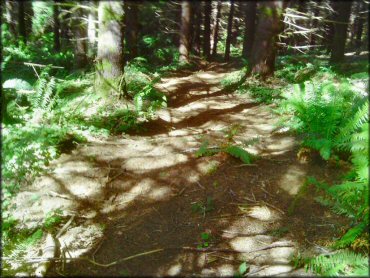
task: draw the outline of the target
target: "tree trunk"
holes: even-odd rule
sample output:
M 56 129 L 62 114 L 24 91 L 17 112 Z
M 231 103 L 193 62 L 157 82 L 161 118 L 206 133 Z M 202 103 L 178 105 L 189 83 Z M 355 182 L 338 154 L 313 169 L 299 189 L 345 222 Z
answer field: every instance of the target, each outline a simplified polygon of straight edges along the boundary
M 336 12 L 334 27 L 334 35 L 332 43 L 330 62 L 334 64 L 335 63 L 342 62 L 344 58 L 345 46 L 347 35 L 348 24 L 350 16 L 352 2 L 348 2 L 341 1 L 336 3 L 336 8 L 335 13 Z
M 231 42 L 232 30 L 234 11 L 234 2 L 235 1 L 231 0 L 230 12 L 229 13 L 227 29 L 227 33 L 225 49 L 225 54 L 224 59 L 226 62 L 229 61 L 230 57 L 230 48 Z
M 87 57 L 87 25 L 85 21 L 81 19 L 79 19 L 84 17 L 84 10 L 81 9 L 83 8 L 79 8 L 76 12 L 77 17 L 79 17 L 74 21 L 74 25 L 75 47 L 74 51 L 75 57 L 75 66 L 77 69 L 81 69 L 85 68 L 88 60 Z
M 67 49 L 69 46 L 70 48 L 70 39 L 72 34 L 70 25 L 71 25 L 70 21 L 71 13 L 69 13 L 70 9 L 70 7 L 68 6 L 62 8 L 61 10 L 61 14 L 62 14 L 60 22 L 60 32 L 61 48 L 63 49 Z
M 60 28 L 59 13 L 59 9 L 58 2 L 56 1 L 54 1 L 53 8 L 53 18 L 54 22 L 53 26 L 54 34 L 54 51 L 56 52 L 60 52 L 61 48 L 60 39 Z
M 9 26 L 9 30 L 14 39 L 15 38 L 17 37 L 17 26 L 18 18 L 17 20 L 18 10 L 18 6 L 19 2 L 15 1 L 5 1 L 6 13 L 5 17 L 7 22 Z
M 206 1 L 204 7 L 204 25 L 203 44 L 203 55 L 205 56 L 206 60 L 209 60 L 210 58 L 210 26 L 211 20 L 212 6 L 212 2 L 210 1 Z
M 96 25 L 97 18 L 97 14 L 96 10 L 97 6 L 97 1 L 90 1 L 92 2 L 88 2 L 91 9 L 89 10 L 88 17 L 87 36 L 88 34 L 88 56 L 91 60 L 96 56 L 96 52 L 97 32 L 97 23 Z
M 219 24 L 221 13 L 221 1 L 219 0 L 217 3 L 217 7 L 216 9 L 214 25 L 212 37 L 213 37 L 212 58 L 213 56 L 214 58 L 217 54 L 218 35 L 219 28 Z
M 276 40 L 278 35 L 282 30 L 282 26 L 281 17 L 286 3 L 281 1 L 275 0 L 277 1 L 265 1 L 260 3 L 260 10 L 255 39 L 252 48 L 250 66 L 250 74 L 257 74 L 264 79 L 269 76 L 273 75 L 275 67 L 276 45 Z
M 316 6 L 314 8 L 314 17 L 318 17 L 320 15 L 320 11 L 318 3 L 315 3 Z M 312 34 L 311 32 L 310 37 L 310 45 L 315 45 L 316 43 L 316 38 L 315 34 Z M 318 20 L 317 19 L 313 19 L 312 21 L 311 28 L 313 29 L 317 28 L 318 24 Z
M 256 23 L 256 8 L 257 4 L 256 0 L 251 2 L 247 2 L 246 4 L 245 11 L 245 30 L 244 34 L 243 47 L 242 56 L 247 59 L 250 59 L 250 56 L 254 40 L 255 35 Z
M 359 51 L 361 47 L 362 37 L 363 30 L 364 24 L 364 19 L 362 14 L 359 13 L 362 11 L 363 6 L 363 2 L 359 2 L 357 3 L 358 7 L 358 11 L 356 14 L 357 16 L 355 20 L 356 22 L 355 27 L 354 38 L 355 36 L 354 43 L 354 44 L 356 51 Z
M 99 4 L 98 14 L 99 22 L 98 47 L 97 64 L 97 71 L 99 76 L 98 80 L 98 84 L 103 91 L 107 91 L 111 93 L 116 92 L 120 97 L 127 96 L 124 79 L 124 10 L 123 3 L 118 1 L 100 1 Z
M 25 21 L 25 28 L 27 39 L 32 33 L 32 21 L 34 17 L 34 14 L 32 5 L 32 1 L 25 1 L 24 3 Z
M 18 12 L 18 31 L 19 35 L 25 44 L 27 41 L 27 34 L 25 20 L 25 2 L 21 1 L 18 4 L 19 9 Z
M 194 24 L 193 28 L 194 32 L 193 45 L 194 52 L 196 55 L 200 55 L 201 41 L 200 37 L 201 33 L 202 16 L 201 9 L 201 2 L 195 2 L 193 3 L 194 17 Z
M 182 1 L 181 6 L 181 20 L 180 41 L 179 49 L 180 55 L 180 62 L 183 62 L 188 63 L 189 61 L 190 46 L 191 36 L 190 32 L 191 20 L 191 5 L 189 1 Z
M 125 21 L 126 25 L 125 32 L 126 43 L 127 43 L 126 47 L 128 51 L 129 54 L 127 58 L 128 61 L 133 59 L 133 58 L 137 57 L 138 53 L 137 43 L 138 39 L 138 4 L 133 1 L 125 1 Z
M 325 49 L 327 50 L 327 53 L 330 53 L 332 49 L 332 43 L 334 35 L 334 23 L 329 21 L 334 21 L 335 21 L 336 17 L 335 13 L 331 13 L 329 17 L 328 16 L 329 22 L 326 25 L 326 35 L 323 40 L 323 44 L 325 45 Z M 333 0 L 331 0 L 330 3 L 331 8 L 335 11 L 337 10 L 337 2 Z

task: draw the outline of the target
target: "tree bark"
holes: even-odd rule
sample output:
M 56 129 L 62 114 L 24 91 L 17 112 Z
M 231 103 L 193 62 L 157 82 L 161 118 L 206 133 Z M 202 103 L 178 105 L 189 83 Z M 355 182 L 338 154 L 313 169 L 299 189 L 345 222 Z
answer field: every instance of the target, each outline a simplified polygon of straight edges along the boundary
M 97 1 L 93 1 L 89 2 L 89 4 L 90 9 L 91 8 L 88 14 L 88 25 L 87 29 L 88 41 L 88 55 L 89 59 L 94 59 L 92 58 L 96 56 L 96 52 L 97 32 L 97 23 L 96 25 L 97 18 L 97 14 L 96 10 L 97 6 Z
M 60 21 L 60 32 L 61 48 L 64 49 L 70 47 L 70 39 L 72 35 L 71 27 L 70 26 L 71 24 L 69 18 L 70 20 L 71 15 L 69 12 L 71 7 L 67 6 L 60 10 L 62 15 Z
M 251 52 L 254 40 L 255 35 L 256 23 L 256 9 L 257 3 L 256 1 L 246 2 L 245 13 L 245 30 L 244 34 L 243 47 L 242 56 L 247 59 L 250 59 Z
M 357 3 L 358 7 L 357 16 L 355 20 L 355 29 L 354 36 L 355 36 L 354 40 L 354 44 L 356 51 L 359 51 L 361 47 L 362 41 L 362 36 L 364 24 L 364 19 L 362 14 L 359 13 L 362 11 L 363 6 L 363 2 L 359 2 Z
M 214 25 L 212 37 L 213 37 L 212 58 L 213 56 L 214 58 L 217 54 L 218 35 L 219 27 L 219 23 L 221 15 L 221 2 L 220 0 L 217 2 L 217 6 L 216 8 Z
M 54 22 L 53 26 L 54 36 L 54 51 L 59 52 L 60 52 L 61 48 L 60 39 L 60 28 L 59 11 L 59 7 L 57 4 L 59 3 L 56 1 L 54 1 L 53 8 L 53 18 Z
M 346 1 L 336 2 L 336 8 L 335 12 L 336 12 L 334 27 L 334 35 L 332 43 L 330 61 L 332 64 L 342 62 L 344 58 L 345 46 L 347 35 L 348 24 L 350 16 L 352 2 Z
M 320 11 L 318 3 L 315 3 L 316 6 L 314 8 L 314 17 L 318 17 L 320 15 Z M 315 45 L 316 43 L 316 37 L 315 35 L 311 33 L 310 36 L 310 45 Z M 318 20 L 317 19 L 313 19 L 311 23 L 311 28 L 313 29 L 317 28 L 318 24 Z
M 286 3 L 281 1 L 275 0 L 277 1 L 269 1 L 261 2 L 258 22 L 256 30 L 256 36 L 252 48 L 250 66 L 250 74 L 257 74 L 264 79 L 269 76 L 273 75 L 275 68 L 276 44 L 277 36 L 282 30 L 282 26 L 281 17 Z
M 334 35 L 334 23 L 332 22 L 328 22 L 327 24 L 326 22 L 326 35 L 323 40 L 323 44 L 325 45 L 325 50 L 326 48 L 327 53 L 330 53 L 332 49 L 332 43 Z M 337 10 L 337 2 L 333 0 L 331 0 L 330 3 L 331 8 L 335 11 Z M 330 21 L 335 21 L 336 17 L 335 13 L 331 13 L 328 18 L 329 20 Z
M 227 33 L 226 41 L 225 46 L 225 54 L 224 59 L 226 62 L 230 60 L 230 49 L 232 32 L 234 11 L 234 2 L 235 1 L 231 0 L 230 6 L 230 10 L 228 18 Z
M 191 42 L 190 44 L 191 38 L 190 30 L 191 24 L 191 5 L 189 1 L 182 1 L 181 6 L 181 20 L 180 41 L 179 49 L 180 55 L 180 62 L 183 62 L 188 63 L 189 61 L 189 57 Z
M 194 2 L 194 8 L 193 6 L 194 12 L 194 17 L 195 17 L 193 30 L 194 30 L 193 48 L 196 55 L 200 55 L 201 45 L 201 31 L 202 19 L 202 15 L 201 6 L 202 8 L 201 2 Z
M 18 10 L 18 6 L 19 2 L 15 1 L 5 1 L 6 12 L 5 17 L 7 22 L 9 26 L 9 30 L 11 34 L 14 38 L 17 37 L 17 26 L 18 18 L 17 20 Z
M 138 42 L 138 4 L 133 1 L 125 1 L 125 22 L 126 24 L 125 33 L 126 43 L 127 41 L 126 47 L 128 51 L 129 54 L 127 58 L 128 61 L 133 59 L 133 58 L 137 57 L 138 53 L 137 40 Z
M 18 31 L 19 35 L 25 44 L 27 41 L 27 34 L 25 20 L 25 2 L 21 1 L 18 4 L 19 9 L 18 12 Z
M 209 60 L 210 58 L 210 28 L 212 8 L 212 2 L 210 1 L 206 1 L 204 5 L 204 25 L 203 44 L 203 55 L 205 56 L 206 60 Z
M 127 96 L 124 79 L 124 7 L 122 2 L 116 1 L 108 2 L 110 1 L 100 1 L 98 11 L 99 24 L 98 45 L 97 65 L 98 79 L 98 84 L 103 91 L 107 91 L 111 93 L 117 93 L 119 97 Z
M 74 26 L 75 46 L 74 52 L 75 58 L 75 66 L 77 69 L 81 69 L 85 68 L 88 60 L 87 57 L 87 25 L 85 21 L 78 19 L 77 18 L 74 22 Z M 77 17 L 80 18 L 84 17 L 84 11 L 82 8 L 78 8 L 76 12 Z

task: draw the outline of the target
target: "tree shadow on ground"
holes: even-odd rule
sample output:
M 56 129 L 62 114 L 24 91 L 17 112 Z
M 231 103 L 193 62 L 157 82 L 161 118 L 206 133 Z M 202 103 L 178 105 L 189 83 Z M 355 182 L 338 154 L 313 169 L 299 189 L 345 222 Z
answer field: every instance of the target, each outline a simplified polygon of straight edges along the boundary
M 296 145 L 278 146 L 279 153 L 273 149 L 265 149 L 262 157 L 249 166 L 223 153 L 208 157 L 195 158 L 194 151 L 185 151 L 190 147 L 199 147 L 201 140 L 194 134 L 172 136 L 168 131 L 172 130 L 197 128 L 200 132 L 205 131 L 204 125 L 219 122 L 226 126 L 239 122 L 245 129 L 241 135 L 247 138 L 252 134 L 269 137 L 270 143 L 286 142 L 281 137 L 271 135 L 263 124 L 272 120 L 263 110 L 261 105 L 250 102 L 231 101 L 231 106 L 221 108 L 207 107 L 205 111 L 196 110 L 197 114 L 177 121 L 167 122 L 161 119 L 148 123 L 148 131 L 122 139 L 115 138 L 99 143 L 83 144 L 71 154 L 60 158 L 53 165 L 55 171 L 49 174 L 46 181 L 38 187 L 45 195 L 54 190 L 60 195 L 53 199 L 59 199 L 65 194 L 69 200 L 64 209 L 77 216 L 73 225 L 99 225 L 105 227 L 101 242 L 88 248 L 83 257 L 94 258 L 98 263 L 105 264 L 151 250 L 162 249 L 162 251 L 119 262 L 107 267 L 82 260 L 68 262 L 63 270 L 61 263 L 55 265 L 50 275 L 84 276 L 119 276 L 126 275 L 141 276 L 194 275 L 233 276 L 242 260 L 253 266 L 249 271 L 263 275 L 282 273 L 294 275 L 293 269 L 289 264 L 291 254 L 307 247 L 306 239 L 312 242 L 326 238 L 331 238 L 338 233 L 340 221 L 332 215 L 325 219 L 333 225 L 311 228 L 322 224 L 322 217 L 328 211 L 316 204 L 310 191 L 295 201 L 307 175 L 334 177 L 339 171 L 313 162 L 305 164 L 296 163 Z M 200 233 L 210 234 L 207 244 L 222 251 L 200 250 L 196 247 L 205 243 Z M 285 247 L 262 248 L 284 243 Z M 295 205 L 293 212 L 286 214 L 294 201 Z M 85 239 L 78 238 L 82 245 Z

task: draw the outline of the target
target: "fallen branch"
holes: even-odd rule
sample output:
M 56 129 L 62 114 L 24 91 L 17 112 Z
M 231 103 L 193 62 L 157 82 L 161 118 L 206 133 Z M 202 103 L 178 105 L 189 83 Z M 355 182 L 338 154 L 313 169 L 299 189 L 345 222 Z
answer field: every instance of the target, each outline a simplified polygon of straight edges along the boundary
M 65 258 L 66 262 L 68 260 L 72 261 L 75 260 L 80 260 L 78 261 L 84 260 L 101 267 L 110 267 L 119 263 L 143 256 L 152 254 L 160 252 L 166 250 L 181 250 L 201 252 L 213 252 L 236 253 L 247 253 L 245 254 L 252 253 L 262 251 L 275 248 L 290 247 L 294 247 L 294 245 L 290 243 L 277 243 L 266 247 L 250 251 L 243 251 L 230 249 L 220 248 L 213 248 L 201 249 L 193 247 L 179 247 L 161 248 L 141 253 L 137 254 L 117 260 L 110 263 L 102 264 L 104 263 L 99 263 L 86 257 L 74 258 Z M 63 261 L 63 258 L 59 258 L 53 257 L 51 258 L 35 257 L 33 258 L 26 259 L 26 262 L 33 263 L 39 263 L 55 261 Z M 4 260 L 11 259 L 8 257 L 3 257 Z M 19 261 L 23 261 L 21 258 Z M 13 260 L 15 258 L 10 258 Z
M 57 234 L 56 236 L 57 240 L 65 231 L 70 225 L 74 219 L 75 217 L 74 213 L 69 220 L 60 230 Z
M 65 68 L 60 66 L 46 65 L 38 64 L 34 63 L 24 62 L 25 65 L 35 67 L 45 67 L 56 68 L 63 69 Z

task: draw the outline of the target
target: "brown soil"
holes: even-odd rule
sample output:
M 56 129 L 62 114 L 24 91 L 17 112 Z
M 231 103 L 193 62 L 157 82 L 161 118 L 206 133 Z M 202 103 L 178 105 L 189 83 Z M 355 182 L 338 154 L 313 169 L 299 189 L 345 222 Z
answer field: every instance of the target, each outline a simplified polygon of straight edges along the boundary
M 309 175 L 333 183 L 344 170 L 313 157 L 307 162 L 298 159 L 297 154 L 299 147 L 295 138 L 288 134 L 275 132 L 277 119 L 270 106 L 255 103 L 248 97 L 235 95 L 221 89 L 219 83 L 232 69 L 214 63 L 204 70 L 183 76 L 163 78 L 158 88 L 168 95 L 169 107 L 159 112 L 157 118 L 145 125 L 145 129 L 142 133 L 112 137 L 107 140 L 96 140 L 80 146 L 69 154 L 65 154 L 52 164 L 52 171 L 37 181 L 32 188 L 41 194 L 41 201 L 26 206 L 26 212 L 19 211 L 19 216 L 30 226 L 47 210 L 61 208 L 66 215 L 76 215 L 75 221 L 63 236 L 68 250 L 66 257 L 87 257 L 101 264 L 107 264 L 137 254 L 158 249 L 164 250 L 117 263 L 109 267 L 100 266 L 84 260 L 74 260 L 64 265 L 57 263 L 51 270 L 51 275 L 84 276 L 162 276 L 166 275 L 231 276 L 236 273 L 241 262 L 248 261 L 250 275 L 313 275 L 301 269 L 294 270 L 290 262 L 293 254 L 298 252 L 310 254 L 322 253 L 328 243 L 342 234 L 346 222 L 318 204 L 314 199 L 317 194 L 314 187 L 308 187 L 306 192 L 300 190 Z M 209 157 L 196 158 L 194 154 L 204 140 L 209 139 L 211 147 L 225 141 L 223 132 L 235 124 L 240 125 L 240 131 L 234 138 L 236 145 L 258 136 L 259 142 L 245 149 L 259 156 L 253 165 L 244 165 L 240 161 L 222 153 Z M 71 230 L 88 226 L 100 227 L 100 233 L 95 233 L 93 239 Z M 197 250 L 197 246 L 202 243 L 201 235 L 204 231 L 212 236 L 207 242 L 212 250 Z M 17 202 L 26 202 L 31 190 L 20 193 Z M 201 206 L 207 207 L 208 211 L 202 211 Z M 208 207 L 207 200 L 212 200 Z

